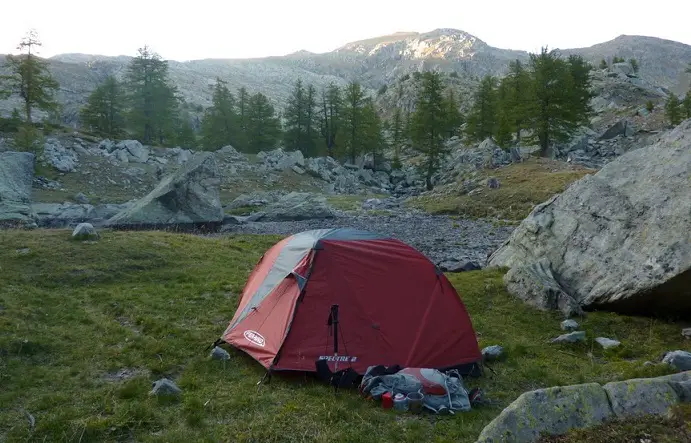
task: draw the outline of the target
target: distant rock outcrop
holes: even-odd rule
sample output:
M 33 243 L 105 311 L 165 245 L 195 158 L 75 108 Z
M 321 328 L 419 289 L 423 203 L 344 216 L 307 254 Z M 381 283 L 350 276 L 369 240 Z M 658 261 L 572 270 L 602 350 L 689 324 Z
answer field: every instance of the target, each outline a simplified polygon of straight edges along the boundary
M 653 145 L 629 152 L 608 164 L 595 175 L 588 176 L 573 184 L 563 193 L 536 207 L 515 231 L 507 242 L 490 256 L 489 265 L 511 267 L 504 279 L 510 292 L 538 307 L 562 310 L 568 316 L 582 307 L 591 308 L 603 307 L 620 311 L 649 313 L 666 311 L 678 315 L 690 315 L 691 308 L 691 120 L 687 120 Z
M 31 199 L 35 155 L 25 152 L 10 152 L 0 152 L 0 226 L 29 226 L 34 224 L 34 215 L 31 209 Z
M 107 225 L 116 228 L 157 228 L 187 229 L 191 228 L 214 229 L 220 226 L 224 216 L 219 195 L 219 186 L 220 180 L 218 168 L 214 156 L 210 153 L 199 153 L 172 175 L 164 178 L 153 191 L 107 221 Z

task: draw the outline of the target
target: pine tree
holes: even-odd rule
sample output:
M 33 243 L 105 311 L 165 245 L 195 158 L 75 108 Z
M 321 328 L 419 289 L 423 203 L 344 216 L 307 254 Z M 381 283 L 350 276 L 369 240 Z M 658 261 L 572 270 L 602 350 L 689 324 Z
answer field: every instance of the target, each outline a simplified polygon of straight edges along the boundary
M 125 85 L 130 109 L 128 116 L 129 124 L 138 139 L 145 143 L 157 142 L 163 144 L 168 139 L 174 139 L 175 123 L 179 105 L 176 88 L 169 84 L 168 73 L 168 63 L 157 54 L 145 46 L 138 50 L 138 56 L 132 59 L 127 69 Z
M 5 67 L 9 74 L 0 76 L 0 98 L 17 94 L 22 99 L 24 107 L 25 123 L 30 126 L 33 122 L 33 110 L 38 109 L 50 112 L 56 110 L 58 106 L 54 94 L 59 90 L 59 85 L 53 78 L 48 68 L 48 62 L 37 57 L 36 50 L 42 44 L 35 30 L 30 30 L 16 48 L 22 53 L 16 56 L 12 55 L 6 55 Z M 32 131 L 27 129 L 27 134 Z
M 514 125 L 512 125 L 512 117 L 514 113 L 512 106 L 509 87 L 507 81 L 502 81 L 498 87 L 497 96 L 497 112 L 495 129 L 493 134 L 493 138 L 500 147 L 506 148 L 511 144 L 512 138 L 512 133 L 514 129 Z
M 416 103 L 416 109 L 411 118 L 411 137 L 414 149 L 424 154 L 423 172 L 428 190 L 433 189 L 432 177 L 440 167 L 447 149 L 444 143 L 449 130 L 449 120 L 445 112 L 448 107 L 443 96 L 443 88 L 439 72 L 424 72 L 420 77 L 420 83 Z
M 356 162 L 357 156 L 363 152 L 364 144 L 362 133 L 363 125 L 363 109 L 365 105 L 365 94 L 360 84 L 356 82 L 352 82 L 345 88 L 344 102 L 342 115 L 343 119 L 344 138 L 343 142 L 346 155 L 352 163 Z
M 288 105 L 284 111 L 285 123 L 284 142 L 287 150 L 300 150 L 306 156 L 310 156 L 316 154 L 316 145 L 315 140 L 316 94 L 313 86 L 309 85 L 306 90 L 302 81 L 298 79 L 292 94 L 288 101 Z
M 192 118 L 188 111 L 180 111 L 175 126 L 176 130 L 175 133 L 175 143 L 180 146 L 185 148 L 194 149 L 196 148 L 198 144 L 196 135 L 192 123 Z
M 684 100 L 682 102 L 682 106 L 685 116 L 686 119 L 691 119 L 691 89 L 685 96 Z
M 460 128 L 463 122 L 463 118 L 460 111 L 458 102 L 453 89 L 448 88 L 444 103 L 445 105 L 444 111 L 447 118 L 447 138 L 449 138 L 460 135 Z
M 606 60 L 604 59 L 603 58 L 600 62 L 599 68 L 602 69 L 606 69 L 608 68 L 608 64 Z
M 679 99 L 676 94 L 672 93 L 669 97 L 666 104 L 665 109 L 666 116 L 672 126 L 678 125 L 682 120 L 682 105 Z
M 373 169 L 376 169 L 382 157 L 382 153 L 386 146 L 381 119 L 377 112 L 372 98 L 368 97 L 362 110 L 362 121 L 363 153 L 372 155 L 373 161 Z
M 510 63 L 508 75 L 502 80 L 502 84 L 507 88 L 505 98 L 500 106 L 507 108 L 501 110 L 505 114 L 502 118 L 508 118 L 508 124 L 512 129 L 515 134 L 516 142 L 521 143 L 521 132 L 525 127 L 528 116 L 532 96 L 531 85 L 531 79 L 523 64 L 518 59 Z M 500 124 L 507 125 L 507 121 Z
M 481 141 L 493 135 L 496 129 L 497 105 L 497 100 L 496 96 L 497 90 L 497 79 L 491 76 L 485 76 L 482 80 L 475 94 L 475 100 L 467 120 L 466 132 L 471 141 Z
M 321 130 L 325 143 L 327 149 L 328 155 L 333 156 L 333 153 L 337 146 L 337 142 L 340 128 L 341 112 L 343 101 L 340 88 L 336 85 L 332 83 L 322 93 L 322 121 Z
M 631 58 L 629 61 L 629 62 L 633 69 L 634 73 L 638 73 L 639 69 L 639 65 L 637 60 L 635 58 Z
M 403 97 L 403 85 L 399 83 L 396 93 L 397 105 L 395 108 L 390 127 L 391 138 L 391 142 L 394 151 L 393 156 L 393 162 L 392 166 L 395 168 L 399 168 L 401 164 L 400 161 L 400 151 L 406 139 L 406 120 L 401 109 L 398 105 Z
M 530 140 L 538 143 L 541 148 L 541 155 L 545 155 L 552 144 L 566 141 L 577 127 L 587 121 L 587 116 L 589 112 L 587 101 L 589 82 L 587 74 L 588 66 L 579 58 L 571 59 L 567 62 L 560 58 L 556 51 L 543 48 L 540 54 L 530 54 L 530 70 L 533 86 L 533 100 L 529 115 L 533 133 Z
M 280 123 L 275 114 L 275 110 L 266 96 L 260 93 L 256 93 L 249 98 L 247 109 L 247 137 L 248 143 L 247 148 L 249 152 L 255 153 L 272 149 L 280 137 Z
M 87 100 L 87 104 L 82 109 L 80 113 L 82 122 L 86 126 L 104 136 L 112 138 L 120 137 L 124 133 L 125 125 L 124 117 L 125 109 L 125 97 L 121 86 L 113 76 L 108 76 L 103 83 L 96 88 L 90 95 Z
M 240 132 L 238 117 L 235 110 L 235 98 L 228 88 L 227 83 L 218 77 L 212 93 L 212 106 L 206 109 L 202 122 L 202 143 L 205 150 L 216 150 L 234 143 L 236 135 Z

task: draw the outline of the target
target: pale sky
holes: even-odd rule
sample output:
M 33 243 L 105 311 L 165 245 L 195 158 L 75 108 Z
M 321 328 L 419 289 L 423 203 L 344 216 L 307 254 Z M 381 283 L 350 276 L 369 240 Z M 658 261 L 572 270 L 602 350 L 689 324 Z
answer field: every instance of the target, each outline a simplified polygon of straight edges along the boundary
M 175 60 L 211 58 L 240 58 L 282 55 L 303 49 L 315 52 L 327 52 L 351 41 L 402 31 L 426 32 L 438 28 L 456 28 L 470 33 L 495 47 L 536 51 L 544 44 L 554 48 L 583 47 L 609 40 L 621 34 L 654 36 L 691 44 L 691 5 L 687 0 L 575 0 L 566 2 L 555 0 L 348 0 L 337 1 L 321 0 L 197 0 L 185 2 L 153 0 L 35 0 L 24 2 L 17 0 L 0 0 L 0 53 L 14 53 L 18 42 L 28 29 L 35 28 L 45 44 L 38 54 L 48 57 L 61 53 L 82 53 L 108 55 L 136 55 L 136 49 L 146 44 L 165 58 Z

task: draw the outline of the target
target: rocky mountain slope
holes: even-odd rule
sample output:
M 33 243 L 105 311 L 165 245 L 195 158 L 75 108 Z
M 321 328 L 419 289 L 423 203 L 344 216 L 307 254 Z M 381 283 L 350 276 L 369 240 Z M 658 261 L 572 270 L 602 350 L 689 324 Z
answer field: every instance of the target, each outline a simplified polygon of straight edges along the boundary
M 460 78 L 469 83 L 486 74 L 503 75 L 510 61 L 515 59 L 528 60 L 527 52 L 495 48 L 476 37 L 462 31 L 453 29 L 438 29 L 427 33 L 401 33 L 350 43 L 332 52 L 318 54 L 302 51 L 284 56 L 253 59 L 210 59 L 182 62 L 170 61 L 170 75 L 183 97 L 192 104 L 206 106 L 210 104 L 210 87 L 217 76 L 226 80 L 233 89 L 244 86 L 251 92 L 264 92 L 280 109 L 284 105 L 296 80 L 300 78 L 320 89 L 332 82 L 341 85 L 354 79 L 362 82 L 371 92 L 411 72 L 432 68 L 457 73 Z M 621 36 L 613 40 L 587 48 L 564 50 L 564 54 L 577 53 L 596 63 L 603 58 L 611 59 L 614 55 L 626 58 L 636 57 L 641 65 L 639 76 L 643 80 L 668 89 L 683 89 L 688 81 L 682 71 L 691 58 L 691 46 L 657 38 L 633 36 Z M 130 56 L 111 57 L 79 54 L 64 54 L 50 58 L 51 68 L 62 89 L 58 97 L 63 106 L 63 122 L 70 124 L 76 123 L 78 109 L 89 93 L 108 75 L 123 76 Z M 0 114 L 7 114 L 19 103 L 10 101 L 0 102 Z

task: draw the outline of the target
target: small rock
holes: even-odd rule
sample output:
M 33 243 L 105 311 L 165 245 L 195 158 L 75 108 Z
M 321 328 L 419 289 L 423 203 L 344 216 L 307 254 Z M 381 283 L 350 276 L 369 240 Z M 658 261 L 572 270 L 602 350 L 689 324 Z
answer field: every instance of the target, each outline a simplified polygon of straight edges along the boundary
M 493 345 L 484 348 L 481 352 L 482 356 L 485 361 L 496 361 L 502 359 L 505 355 L 503 347 L 497 345 Z
M 94 240 L 99 238 L 99 235 L 91 223 L 79 223 L 75 228 L 72 234 L 72 238 L 75 240 Z
M 442 262 L 438 266 L 442 272 L 457 273 L 461 272 L 468 271 L 480 270 L 481 268 L 477 263 L 469 261 L 465 262 L 451 260 Z
M 26 255 L 30 253 L 30 249 L 28 248 L 19 248 L 21 249 L 16 249 L 16 253 L 20 255 Z
M 487 179 L 487 184 L 488 188 L 493 189 L 497 189 L 500 187 L 500 183 L 498 179 L 495 177 L 491 177 Z
M 215 347 L 214 347 L 210 355 L 211 359 L 224 360 L 229 360 L 230 358 L 230 354 L 224 349 L 217 346 Z
M 571 319 L 568 319 L 561 322 L 561 329 L 567 331 L 573 331 L 577 330 L 580 326 L 577 322 Z
M 691 339 L 691 328 L 686 328 L 682 330 L 682 336 L 686 338 L 687 339 Z
M 81 193 L 76 194 L 74 198 L 74 201 L 81 204 L 89 204 L 90 202 L 88 198 L 86 195 L 80 192 Z
M 603 337 L 598 337 L 594 340 L 599 344 L 605 349 L 609 349 L 617 347 L 621 344 L 619 341 Z
M 178 396 L 182 391 L 174 382 L 166 378 L 155 381 L 152 385 L 152 390 L 150 391 L 150 395 L 164 396 L 165 395 L 171 395 Z
M 305 172 L 306 171 L 302 168 L 296 165 L 293 165 L 291 168 L 294 172 L 300 175 L 304 174 Z
M 691 370 L 691 353 L 686 351 L 678 350 L 666 353 L 662 361 L 664 363 L 671 365 L 676 368 L 679 372 Z
M 649 361 L 645 361 L 647 362 L 644 362 L 643 366 L 646 367 L 655 366 L 656 364 L 656 363 Z
M 568 334 L 564 334 L 556 338 L 552 339 L 551 343 L 572 343 L 581 342 L 585 341 L 586 335 L 585 331 L 575 331 Z

